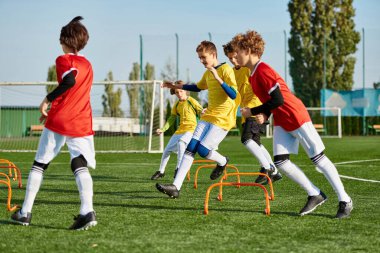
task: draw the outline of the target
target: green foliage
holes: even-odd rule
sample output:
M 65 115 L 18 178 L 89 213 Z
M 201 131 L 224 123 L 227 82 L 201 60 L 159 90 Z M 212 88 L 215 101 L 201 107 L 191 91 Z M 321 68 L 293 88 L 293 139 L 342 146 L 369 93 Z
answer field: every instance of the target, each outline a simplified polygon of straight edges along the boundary
M 198 177 L 198 190 L 193 188 L 194 174 L 197 166 L 193 166 L 191 172 L 191 181 L 185 180 L 178 199 L 170 199 L 155 189 L 155 182 L 149 179 L 159 166 L 161 154 L 97 154 L 97 169 L 90 171 L 94 182 L 94 206 L 99 224 L 87 231 L 71 231 L 67 229 L 73 222 L 72 216 L 78 214 L 80 203 L 77 187 L 70 168 L 70 154 L 62 153 L 53 160 L 44 174 L 44 180 L 33 207 L 33 217 L 30 228 L 11 224 L 9 220 L 11 213 L 6 211 L 6 188 L 2 187 L 0 193 L 0 232 L 1 236 L 0 251 L 5 253 L 64 252 L 76 253 L 93 252 L 242 252 L 378 252 L 380 232 L 378 228 L 379 212 L 379 184 L 342 178 L 345 188 L 354 201 L 354 208 L 351 219 L 337 220 L 332 217 L 336 214 L 338 198 L 324 176 L 316 171 L 315 167 L 303 151 L 291 157 L 293 162 L 300 166 L 313 183 L 324 191 L 330 199 L 312 213 L 303 217 L 298 217 L 298 212 L 306 201 L 307 194 L 291 180 L 284 175 L 284 179 L 274 184 L 275 200 L 270 202 L 271 208 L 271 217 L 263 214 L 265 202 L 262 189 L 255 187 L 223 187 L 223 201 L 216 200 L 218 189 L 214 187 L 210 196 L 208 216 L 203 214 L 204 200 L 207 188 L 213 183 L 209 178 L 210 169 L 200 169 Z M 379 137 L 347 137 L 342 139 L 324 139 L 327 155 L 336 164 L 340 174 L 354 177 L 380 180 L 380 163 L 378 159 Z M 235 164 L 241 172 L 257 172 L 260 167 L 257 161 L 242 145 L 239 137 L 228 137 L 219 145 L 219 152 L 229 156 L 231 164 Z M 25 195 L 25 187 L 34 153 L 0 153 L 0 157 L 11 160 L 21 168 L 23 188 L 17 188 L 17 182 L 11 181 L 13 193 L 12 204 L 21 204 Z M 166 176 L 159 182 L 172 183 L 172 175 L 176 162 L 176 156 L 172 155 L 167 167 Z M 272 147 L 272 140 L 263 138 L 262 143 L 269 151 Z M 242 182 L 253 182 L 251 177 L 241 177 Z M 235 181 L 235 177 L 229 177 L 228 181 Z
M 380 82 L 374 82 L 373 85 L 374 89 L 380 89 Z
M 57 66 L 53 65 L 48 68 L 48 72 L 47 81 L 57 81 L 56 67 Z M 46 88 L 47 94 L 48 94 L 54 90 L 57 86 L 58 85 L 47 85 Z
M 291 0 L 288 5 L 288 9 L 291 17 L 291 28 L 289 42 L 289 51 L 291 58 L 289 65 L 294 87 L 296 94 L 304 102 L 306 106 L 320 106 L 320 100 L 319 91 L 323 88 L 327 88 L 335 90 L 351 90 L 353 86 L 353 77 L 354 67 L 356 59 L 353 55 L 360 40 L 360 33 L 354 30 L 355 25 L 353 19 L 355 11 L 352 5 L 352 0 L 316 0 L 313 2 L 310 0 Z M 324 67 L 326 70 L 324 76 Z
M 118 88 L 117 91 L 114 91 L 114 85 L 112 84 L 106 84 L 105 87 L 105 94 L 102 95 L 102 99 L 103 111 L 102 116 L 105 117 L 122 117 L 125 115 L 120 107 L 122 91 L 121 88 Z M 113 81 L 113 75 L 111 70 L 107 75 L 107 77 L 104 81 Z
M 151 100 L 153 90 L 150 84 L 150 87 L 144 85 L 143 87 L 134 85 L 127 84 L 126 87 L 127 93 L 129 97 L 130 105 L 130 114 L 132 118 L 142 117 L 143 114 L 145 114 L 146 109 L 150 110 L 152 101 Z M 155 80 L 155 70 L 153 65 L 147 63 L 145 67 L 144 76 L 144 80 Z M 135 62 L 129 75 L 129 80 L 136 81 L 140 79 L 140 67 L 139 63 Z M 139 104 L 143 106 L 143 108 L 138 107 Z M 143 103 L 138 103 L 139 99 Z

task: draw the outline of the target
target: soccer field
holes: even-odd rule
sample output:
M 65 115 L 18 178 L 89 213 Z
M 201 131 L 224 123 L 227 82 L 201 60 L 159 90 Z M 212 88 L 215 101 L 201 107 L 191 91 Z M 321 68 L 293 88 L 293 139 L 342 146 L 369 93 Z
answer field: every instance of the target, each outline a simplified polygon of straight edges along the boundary
M 354 200 L 354 208 L 351 218 L 340 220 L 332 218 L 336 215 L 338 201 L 334 192 L 323 175 L 316 171 L 314 166 L 301 149 L 299 156 L 291 156 L 292 160 L 303 169 L 306 175 L 328 195 L 328 201 L 311 214 L 301 217 L 297 214 L 306 202 L 307 195 L 301 188 L 287 178 L 274 184 L 275 200 L 271 202 L 271 216 L 264 215 L 265 202 L 262 192 L 258 187 L 224 187 L 222 203 L 216 199 L 217 189 L 212 190 L 209 206 L 209 215 L 203 215 L 205 193 L 208 187 L 212 183 L 209 179 L 210 170 L 201 170 L 198 180 L 198 189 L 192 188 L 196 166 L 192 166 L 190 182 L 185 182 L 178 199 L 170 199 L 155 189 L 155 181 L 150 180 L 151 175 L 158 169 L 161 154 L 97 154 L 97 169 L 91 171 L 94 182 L 94 206 L 97 213 L 98 225 L 87 231 L 72 231 L 68 230 L 79 210 L 79 197 L 74 178 L 69 165 L 69 155 L 65 152 L 56 158 L 45 173 L 44 180 L 34 206 L 32 223 L 28 228 L 9 223 L 10 213 L 6 211 L 6 188 L 0 184 L 0 252 L 166 252 L 380 252 L 380 217 L 379 212 L 380 194 L 380 137 L 346 137 L 342 139 L 324 139 L 327 156 L 335 163 L 347 191 Z M 241 172 L 255 172 L 259 170 L 258 162 L 248 152 L 240 142 L 240 138 L 228 136 L 219 147 L 221 153 L 230 157 L 230 164 L 236 165 Z M 14 181 L 12 204 L 22 204 L 28 173 L 34 157 L 34 153 L 0 153 L 0 158 L 11 160 L 22 169 L 23 188 L 18 190 Z M 167 175 L 158 182 L 171 183 L 177 156 L 173 155 L 167 168 Z M 263 139 L 264 144 L 270 151 L 272 139 Z M 247 182 L 253 178 L 241 178 Z

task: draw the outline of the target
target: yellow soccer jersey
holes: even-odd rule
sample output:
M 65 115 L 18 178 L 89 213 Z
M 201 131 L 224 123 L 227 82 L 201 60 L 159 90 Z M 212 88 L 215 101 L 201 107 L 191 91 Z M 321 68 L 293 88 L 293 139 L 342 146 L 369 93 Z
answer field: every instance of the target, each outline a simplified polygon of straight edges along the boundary
M 171 113 L 173 115 L 179 116 L 180 120 L 179 126 L 175 133 L 176 134 L 182 134 L 186 132 L 194 132 L 195 128 L 196 128 L 197 122 L 196 116 L 201 114 L 201 112 L 203 108 L 198 102 L 198 101 L 193 98 L 189 96 L 187 100 L 183 101 L 178 101 L 173 107 Z
M 238 88 L 238 90 L 241 96 L 241 100 L 240 107 L 242 108 L 247 107 L 251 108 L 256 107 L 262 104 L 258 97 L 253 93 L 251 86 L 249 81 L 250 71 L 249 69 L 245 67 L 238 68 L 240 69 L 233 68 Z M 242 118 L 242 123 L 244 123 L 246 118 L 242 117 Z
M 201 120 L 211 123 L 226 130 L 229 130 L 236 125 L 236 114 L 238 107 L 240 103 L 240 96 L 238 92 L 237 86 L 233 69 L 227 64 L 223 63 L 217 68 L 217 72 L 219 76 L 223 81 L 237 92 L 237 96 L 235 100 L 229 98 L 225 91 L 223 89 L 218 81 L 216 80 L 211 71 L 207 70 L 203 75 L 202 79 L 197 83 L 197 87 L 202 90 L 208 89 L 208 106 L 206 112 L 201 116 Z

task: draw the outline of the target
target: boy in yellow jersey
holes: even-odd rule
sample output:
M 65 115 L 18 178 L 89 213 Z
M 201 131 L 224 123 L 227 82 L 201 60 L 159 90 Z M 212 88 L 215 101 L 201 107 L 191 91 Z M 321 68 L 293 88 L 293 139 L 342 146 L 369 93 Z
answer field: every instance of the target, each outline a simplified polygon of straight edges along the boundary
M 269 153 L 260 141 L 260 134 L 264 126 L 264 125 L 257 123 L 254 116 L 247 118 L 242 117 L 242 125 L 243 129 L 241 137 L 241 141 L 251 154 L 255 156 L 259 162 L 261 166 L 260 172 L 269 175 L 273 181 L 281 180 L 282 176 L 277 170 L 273 162 Z M 241 108 L 249 107 L 250 108 L 258 106 L 262 104 L 258 97 L 253 92 L 249 81 L 250 71 L 248 68 L 239 66 L 236 61 L 235 56 L 236 55 L 230 42 L 223 46 L 224 52 L 234 67 L 233 68 L 239 93 L 241 96 Z M 258 176 L 255 183 L 266 184 L 268 179 L 264 176 Z
M 175 124 L 178 116 L 179 116 L 179 126 L 175 133 L 171 137 L 163 153 L 159 170 L 155 172 L 151 179 L 154 180 L 164 177 L 165 173 L 165 169 L 168 162 L 170 158 L 170 154 L 173 152 L 177 153 L 177 166 L 174 174 L 174 178 L 177 172 L 184 153 L 187 146 L 190 141 L 197 124 L 197 116 L 200 116 L 203 108 L 195 99 L 189 96 L 189 92 L 184 90 L 176 89 L 178 90 L 170 90 L 175 93 L 179 100 L 175 103 L 172 109 L 170 116 L 163 127 L 163 128 L 156 130 L 156 133 L 160 135 L 170 128 L 171 125 Z
M 209 177 L 213 180 L 217 179 L 223 172 L 228 162 L 228 158 L 221 155 L 215 149 L 225 137 L 230 129 L 236 124 L 236 114 L 240 100 L 240 96 L 237 91 L 237 87 L 233 70 L 228 64 L 224 63 L 219 64 L 217 57 L 217 51 L 215 45 L 209 41 L 202 41 L 196 50 L 201 63 L 205 66 L 206 70 L 201 79 L 197 84 L 184 84 L 178 81 L 176 86 L 170 82 L 165 82 L 162 87 L 194 91 L 198 92 L 202 90 L 208 89 L 208 107 L 198 123 L 191 140 L 187 147 L 184 155 L 180 164 L 178 172 L 174 180 L 173 184 L 156 184 L 157 189 L 173 198 L 179 197 L 179 191 L 186 176 L 192 164 L 196 153 L 203 157 L 217 162 L 217 165 Z

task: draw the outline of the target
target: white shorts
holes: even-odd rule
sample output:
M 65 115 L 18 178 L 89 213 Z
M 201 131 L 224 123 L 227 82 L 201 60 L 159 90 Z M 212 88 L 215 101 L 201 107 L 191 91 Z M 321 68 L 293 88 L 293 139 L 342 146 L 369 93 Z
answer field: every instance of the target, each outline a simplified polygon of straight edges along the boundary
M 165 148 L 164 152 L 172 152 L 177 153 L 178 151 L 178 143 L 179 141 L 183 141 L 186 145 L 189 144 L 193 134 L 192 132 L 186 132 L 182 134 L 173 134 Z
M 205 147 L 210 150 L 217 150 L 220 143 L 226 136 L 228 132 L 228 131 L 221 128 L 211 123 L 203 121 L 199 121 L 192 137 L 193 138 L 200 141 L 200 145 L 201 144 Z
M 274 156 L 278 155 L 287 154 L 298 154 L 299 142 L 302 145 L 309 158 L 311 158 L 321 153 L 325 148 L 321 138 L 312 123 L 313 122 L 305 122 L 302 126 L 295 130 L 290 132 L 285 131 L 282 127 L 278 126 L 274 126 L 273 139 L 273 150 Z
M 61 135 L 50 130 L 45 127 L 40 137 L 38 149 L 35 157 L 35 161 L 46 164 L 50 163 L 58 154 L 65 143 L 66 143 L 70 154 L 71 160 L 76 157 L 80 155 L 84 156 L 87 162 L 87 166 L 95 169 L 96 165 L 94 143 L 93 139 L 93 135 L 82 137 L 70 137 Z

